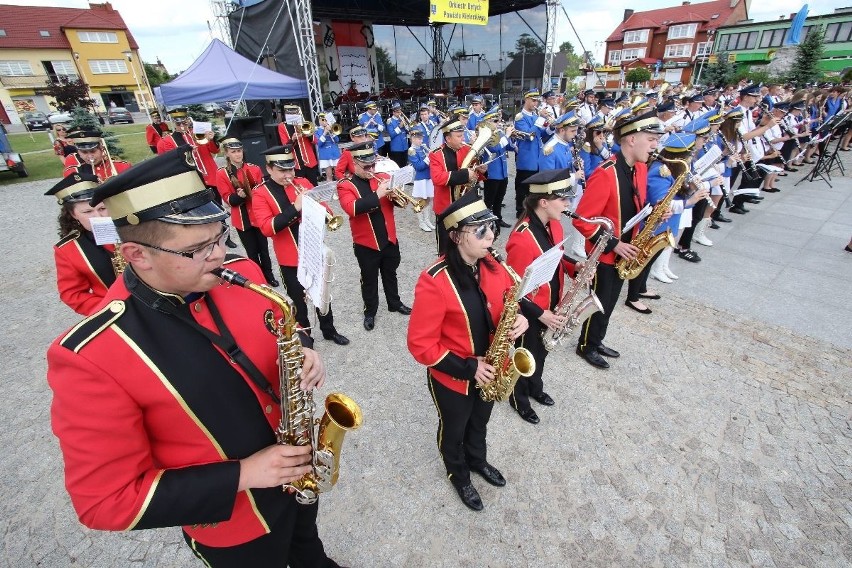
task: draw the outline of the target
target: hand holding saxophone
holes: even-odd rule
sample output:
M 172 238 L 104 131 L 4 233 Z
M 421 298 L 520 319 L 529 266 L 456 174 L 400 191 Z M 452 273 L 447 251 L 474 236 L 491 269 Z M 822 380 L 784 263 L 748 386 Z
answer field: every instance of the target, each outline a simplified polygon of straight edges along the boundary
M 324 363 L 317 352 L 312 349 L 302 347 L 304 357 L 301 375 L 300 388 L 306 392 L 323 386 L 325 382 L 326 374 Z
M 567 322 L 567 317 L 555 314 L 552 310 L 544 310 L 541 316 L 537 319 L 549 329 L 554 330 L 561 329 Z
M 476 372 L 474 377 L 478 385 L 484 385 L 493 381 L 495 376 L 495 368 L 486 362 L 484 357 L 479 356 L 477 359 L 478 363 Z
M 617 244 L 613 250 L 619 256 L 626 259 L 631 260 L 635 259 L 637 257 L 639 250 L 638 248 L 630 243 L 626 243 L 619 240 L 618 244 Z
M 525 316 L 518 313 L 509 333 L 509 338 L 513 341 L 517 339 L 526 332 L 529 327 L 529 323 Z
M 311 471 L 311 446 L 307 445 L 302 446 L 275 444 L 263 449 L 240 461 L 240 474 L 238 486 L 238 491 L 243 491 L 247 489 L 275 487 L 290 483 L 298 480 Z

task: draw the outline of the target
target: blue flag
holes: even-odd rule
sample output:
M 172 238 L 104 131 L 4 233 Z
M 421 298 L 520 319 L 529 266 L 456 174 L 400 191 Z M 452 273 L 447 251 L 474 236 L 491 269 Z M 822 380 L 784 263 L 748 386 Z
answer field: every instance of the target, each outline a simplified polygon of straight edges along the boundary
M 806 3 L 795 16 L 792 21 L 788 36 L 783 45 L 799 45 L 801 42 L 801 34 L 808 12 L 808 6 Z

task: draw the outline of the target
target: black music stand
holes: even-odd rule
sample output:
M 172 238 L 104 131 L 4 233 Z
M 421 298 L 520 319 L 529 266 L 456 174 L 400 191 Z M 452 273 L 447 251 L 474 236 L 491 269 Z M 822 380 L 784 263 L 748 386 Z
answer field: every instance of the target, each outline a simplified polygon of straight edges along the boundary
M 816 130 L 817 137 L 827 137 L 824 148 L 812 170 L 797 182 L 794 186 L 798 186 L 803 181 L 814 182 L 818 177 L 827 183 L 829 187 L 833 187 L 830 182 L 832 169 L 836 168 L 840 169 L 842 175 L 846 174 L 838 154 L 841 140 L 844 134 L 852 125 L 852 112 L 848 112 L 841 115 L 836 115 Z M 834 150 L 829 157 L 829 146 L 833 138 L 837 140 Z

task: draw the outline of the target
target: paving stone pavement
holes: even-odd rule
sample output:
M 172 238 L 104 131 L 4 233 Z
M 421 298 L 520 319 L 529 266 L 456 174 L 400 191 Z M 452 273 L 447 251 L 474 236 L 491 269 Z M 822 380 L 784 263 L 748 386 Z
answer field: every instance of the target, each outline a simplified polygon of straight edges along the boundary
M 710 236 L 718 241 L 712 249 L 700 248 L 704 261 L 695 266 L 673 259 L 679 282 L 660 288 L 665 298 L 651 303 L 655 313 L 645 317 L 618 305 L 606 342 L 623 353 L 608 372 L 592 368 L 566 348 L 548 357 L 544 381 L 557 406 L 540 409 L 540 425 L 525 424 L 506 404 L 496 407 L 490 424 L 489 460 L 504 472 L 509 485 L 496 489 L 475 478 L 486 507 L 480 514 L 465 509 L 445 479 L 435 445 L 436 415 L 426 388 L 424 370 L 412 360 L 405 347 L 406 318 L 380 310 L 374 332 L 362 330 L 357 270 L 347 227 L 328 237 L 339 258 L 334 305 L 338 329 L 353 340 L 349 347 L 317 343 L 329 370 L 328 391 L 341 389 L 361 404 L 366 418 L 363 428 L 346 436 L 339 485 L 321 499 L 320 531 L 330 555 L 345 565 L 374 567 L 421 566 L 497 567 L 518 566 L 794 566 L 852 566 L 852 430 L 850 426 L 852 327 L 848 302 L 852 255 L 841 250 L 852 233 L 852 179 L 835 177 L 835 190 L 817 183 L 790 190 L 790 176 L 755 211 Z M 45 381 L 45 348 L 78 318 L 57 300 L 50 245 L 55 239 L 56 204 L 41 195 L 52 183 L 34 182 L 0 188 L 6 200 L 17 205 L 6 210 L 0 222 L 5 233 L 16 237 L 0 270 L 2 377 L 0 491 L 0 567 L 159 567 L 200 566 L 187 549 L 177 528 L 112 534 L 90 530 L 79 525 L 63 486 L 63 463 L 49 425 L 50 392 Z M 410 211 L 398 215 L 402 248 L 400 284 L 403 300 L 410 304 L 417 275 L 431 260 L 433 236 L 420 231 Z M 786 224 L 796 238 L 773 242 L 766 229 Z

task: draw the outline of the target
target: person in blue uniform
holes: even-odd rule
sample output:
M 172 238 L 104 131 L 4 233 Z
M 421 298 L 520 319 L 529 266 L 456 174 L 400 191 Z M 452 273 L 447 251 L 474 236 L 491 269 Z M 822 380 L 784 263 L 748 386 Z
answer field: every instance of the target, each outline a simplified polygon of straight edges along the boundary
M 471 131 L 475 130 L 478 123 L 484 119 L 486 112 L 483 108 L 483 97 L 480 95 L 474 95 L 471 100 L 471 109 L 467 124 L 467 129 Z
M 532 140 L 524 139 L 517 141 L 518 149 L 516 155 L 515 200 L 516 218 L 521 215 L 524 200 L 528 194 L 528 186 L 525 182 L 526 178 L 532 175 L 538 171 L 542 145 L 542 136 L 549 134 L 548 129 L 545 125 L 545 119 L 538 114 L 537 109 L 539 102 L 540 94 L 537 88 L 524 92 L 524 101 L 522 110 L 515 116 L 514 123 L 515 130 L 529 133 L 533 135 Z
M 320 171 L 325 171 L 326 181 L 330 181 L 334 180 L 334 171 L 341 156 L 341 151 L 338 145 L 340 140 L 338 135 L 334 134 L 329 123 L 327 115 L 323 113 L 318 114 L 319 126 L 315 132 L 315 143 L 317 147 Z
M 365 128 L 370 136 L 374 139 L 374 143 L 378 154 L 383 156 L 387 156 L 388 150 L 384 139 L 385 125 L 380 114 L 377 109 L 377 102 L 370 101 L 365 104 L 365 111 L 359 116 L 358 121 L 359 125 Z
M 517 145 L 512 136 L 514 129 L 513 125 L 508 125 L 498 139 L 496 144 L 486 146 L 488 163 L 487 168 L 487 178 L 484 183 L 483 200 L 491 212 L 497 217 L 498 235 L 500 228 L 510 228 L 510 224 L 503 220 L 502 213 L 502 204 L 507 190 L 509 169 L 508 164 L 508 152 L 517 152 Z M 493 122 L 499 120 L 502 114 L 498 106 L 485 115 L 484 120 Z
M 557 118 L 551 125 L 555 132 L 548 142 L 544 144 L 539 162 L 539 171 L 566 168 L 573 172 L 574 168 L 573 161 L 573 143 L 578 131 L 579 120 L 575 113 L 571 111 Z
M 409 143 L 408 134 L 408 128 L 404 120 L 401 103 L 398 101 L 394 101 L 391 106 L 392 115 L 387 122 L 387 131 L 390 137 L 389 158 L 395 162 L 400 168 L 405 166 L 407 162 L 407 152 Z
M 432 223 L 433 210 L 432 205 L 434 194 L 434 188 L 431 178 L 428 146 L 424 142 L 423 130 L 414 127 L 410 132 L 411 145 L 407 152 L 409 164 L 414 168 L 415 172 L 412 193 L 413 197 L 427 200 L 427 204 L 418 214 L 418 222 L 421 229 L 426 232 L 434 231 L 435 227 Z
M 597 167 L 604 161 L 609 158 L 612 152 L 607 142 L 607 135 L 604 117 L 597 116 L 585 125 L 585 141 L 580 151 L 580 155 L 583 162 L 583 169 L 584 175 L 587 179 Z

